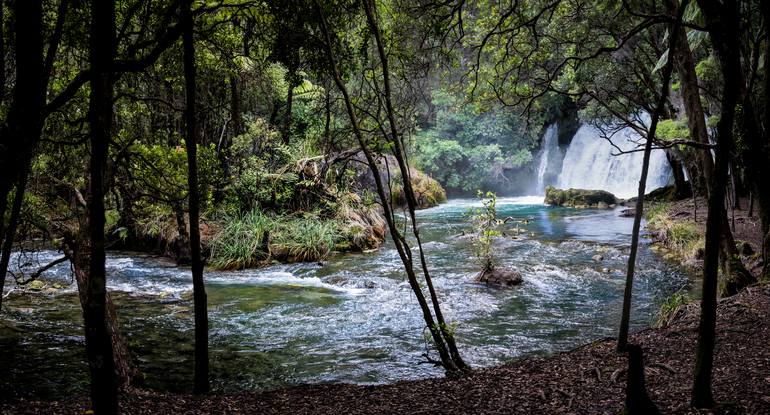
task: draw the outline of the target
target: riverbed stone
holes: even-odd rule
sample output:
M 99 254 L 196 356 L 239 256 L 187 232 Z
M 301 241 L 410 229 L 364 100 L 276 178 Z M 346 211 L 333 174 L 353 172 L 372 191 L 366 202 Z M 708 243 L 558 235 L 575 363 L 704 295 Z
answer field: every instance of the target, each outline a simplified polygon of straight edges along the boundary
M 597 262 L 601 262 L 604 258 L 603 255 L 599 254 L 597 254 L 592 256 L 592 259 Z
M 504 267 L 492 267 L 494 268 L 489 268 L 482 271 L 476 276 L 476 281 L 485 283 L 488 285 L 502 287 L 509 287 L 521 284 L 523 280 L 521 273 L 512 268 Z
M 607 209 L 611 205 L 617 204 L 618 200 L 612 193 L 602 190 L 572 189 L 558 189 L 549 185 L 546 189 L 546 194 L 544 203 L 555 206 L 562 206 L 578 208 L 598 208 Z

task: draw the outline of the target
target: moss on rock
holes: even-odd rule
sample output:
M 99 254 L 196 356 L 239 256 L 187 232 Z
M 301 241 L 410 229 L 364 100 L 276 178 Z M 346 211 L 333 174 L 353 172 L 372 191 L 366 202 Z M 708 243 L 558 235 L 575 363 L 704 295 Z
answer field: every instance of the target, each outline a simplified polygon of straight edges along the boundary
M 579 208 L 606 208 L 613 207 L 619 201 L 612 193 L 602 190 L 572 189 L 558 189 L 550 185 L 546 189 L 545 203 L 550 205 L 559 206 L 563 206 Z

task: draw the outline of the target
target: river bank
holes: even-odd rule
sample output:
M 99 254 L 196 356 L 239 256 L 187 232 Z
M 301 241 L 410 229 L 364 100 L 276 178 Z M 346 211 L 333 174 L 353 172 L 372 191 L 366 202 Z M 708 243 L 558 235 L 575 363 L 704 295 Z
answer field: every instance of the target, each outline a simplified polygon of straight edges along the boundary
M 265 392 L 198 397 L 182 394 L 165 394 L 137 389 L 128 391 L 122 396 L 121 407 L 128 414 L 181 413 L 259 413 L 264 414 L 415 413 L 572 413 L 615 414 L 622 410 L 624 398 L 626 358 L 615 353 L 613 340 L 607 339 L 545 358 L 531 358 L 492 368 L 475 370 L 471 376 L 457 380 L 438 378 L 376 386 L 364 386 L 344 384 L 324 385 L 305 385 Z M 737 295 L 720 301 L 718 309 L 717 343 L 714 372 L 715 399 L 726 404 L 721 413 L 740 413 L 755 414 L 770 413 L 770 309 L 770 284 L 751 286 Z M 631 341 L 644 348 L 648 392 L 663 413 L 700 413 L 689 407 L 693 352 L 697 337 L 698 307 L 686 307 L 664 327 L 640 331 L 631 336 Z M 51 402 L 23 400 L 0 404 L 0 412 L 11 414 L 39 413 L 64 414 L 82 413 L 89 408 L 86 394 Z
M 645 211 L 648 222 L 647 229 L 653 241 L 652 249 L 699 272 L 702 265 L 703 245 L 705 241 L 705 228 L 707 216 L 707 203 L 703 197 L 668 202 L 652 201 Z M 742 197 L 735 208 L 727 209 L 728 222 L 744 266 L 757 278 L 761 278 L 762 258 L 761 254 L 762 240 L 761 222 L 756 211 L 749 215 L 749 200 Z

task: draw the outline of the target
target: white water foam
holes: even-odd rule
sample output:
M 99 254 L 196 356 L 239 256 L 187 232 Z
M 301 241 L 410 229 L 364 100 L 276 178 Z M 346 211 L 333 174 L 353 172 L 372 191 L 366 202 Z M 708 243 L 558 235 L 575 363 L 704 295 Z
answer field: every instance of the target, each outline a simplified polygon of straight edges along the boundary
M 613 156 L 617 151 L 601 134 L 597 128 L 583 124 L 576 133 L 566 153 L 557 185 L 560 189 L 572 188 L 606 190 L 622 198 L 629 198 L 637 195 L 639 179 L 643 160 L 643 151 Z M 647 192 L 666 185 L 670 182 L 672 174 L 663 150 L 654 150 L 651 155 L 646 188 Z M 639 139 L 638 133 L 630 128 L 624 128 L 614 135 L 612 142 L 625 152 L 637 148 L 635 141 Z

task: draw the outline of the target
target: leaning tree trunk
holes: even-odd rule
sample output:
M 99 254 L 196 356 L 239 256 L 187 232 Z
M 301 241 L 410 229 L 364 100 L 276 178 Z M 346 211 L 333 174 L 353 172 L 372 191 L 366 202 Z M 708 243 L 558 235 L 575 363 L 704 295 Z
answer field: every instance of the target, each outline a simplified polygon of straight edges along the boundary
M 330 72 L 337 87 L 343 95 L 343 99 L 355 138 L 364 154 L 375 181 L 377 193 L 380 198 L 390 233 L 407 274 L 407 279 L 420 307 L 425 322 L 441 360 L 440 362 L 448 373 L 457 373 L 467 367 L 462 361 L 456 362 L 450 354 L 447 343 L 435 320 L 414 272 L 411 251 L 396 224 L 387 193 L 374 156 L 371 150 L 367 145 L 352 103 L 350 95 L 340 73 L 329 30 L 320 3 L 316 0 L 315 7 L 319 17 L 326 53 L 329 60 Z
M 105 323 L 107 314 L 106 302 L 105 241 L 105 207 L 104 203 L 105 189 L 105 170 L 112 127 L 113 103 L 113 82 L 112 67 L 115 51 L 115 0 L 101 0 L 92 2 L 90 41 L 90 64 L 92 72 L 88 119 L 90 127 L 90 140 L 91 148 L 88 204 L 90 244 L 89 273 L 86 283 L 86 291 L 84 313 L 86 349 L 91 375 L 91 399 L 94 411 L 99 414 L 118 413 L 118 384 L 115 374 L 115 360 L 108 328 Z
M 208 319 L 207 312 L 207 299 L 203 277 L 203 264 L 201 252 L 199 220 L 199 212 L 200 200 L 197 175 L 197 149 L 198 137 L 196 121 L 196 80 L 195 51 L 193 35 L 194 22 L 191 10 L 192 0 L 185 0 L 182 4 L 182 14 L 184 61 L 184 74 L 186 90 L 186 109 L 185 113 L 186 143 L 188 167 L 189 227 L 190 250 L 193 286 L 195 339 L 194 392 L 199 394 L 209 392 Z
M 432 283 L 421 242 L 415 212 L 417 203 L 410 179 L 411 175 L 406 160 L 406 154 L 397 125 L 395 112 L 392 103 L 392 99 L 388 59 L 384 49 L 384 44 L 380 30 L 374 2 L 370 0 L 364 0 L 363 5 L 371 31 L 374 36 L 378 54 L 382 68 L 385 105 L 393 145 L 393 152 L 399 166 L 403 183 L 404 192 L 412 225 L 412 232 L 415 238 L 418 248 L 420 264 L 426 284 L 428 288 L 433 308 L 441 335 L 446 343 L 453 363 L 459 370 L 465 370 L 467 366 L 462 359 L 457 348 L 454 338 L 443 316 L 437 294 Z M 411 249 L 408 253 L 411 257 Z
M 621 352 L 625 351 L 627 346 L 630 317 L 630 311 L 636 258 L 638 247 L 640 227 L 643 212 L 645 191 L 652 146 L 655 137 L 657 126 L 665 108 L 669 93 L 669 86 L 673 69 L 673 59 L 668 59 L 663 71 L 661 90 L 660 96 L 653 113 L 645 144 L 642 168 L 639 184 L 632 234 L 631 246 L 629 254 L 622 312 L 617 344 L 617 350 Z M 677 39 L 680 33 L 679 29 L 682 18 L 688 0 L 684 0 L 677 10 L 677 17 L 672 29 L 669 44 L 669 50 L 673 50 L 676 46 Z

